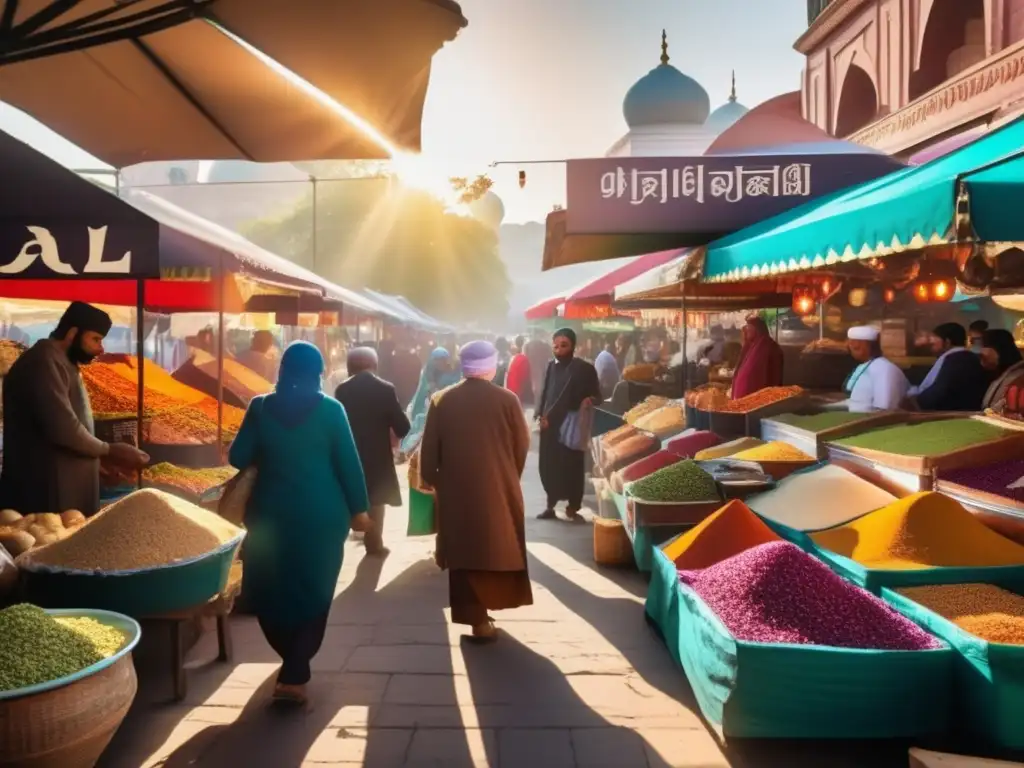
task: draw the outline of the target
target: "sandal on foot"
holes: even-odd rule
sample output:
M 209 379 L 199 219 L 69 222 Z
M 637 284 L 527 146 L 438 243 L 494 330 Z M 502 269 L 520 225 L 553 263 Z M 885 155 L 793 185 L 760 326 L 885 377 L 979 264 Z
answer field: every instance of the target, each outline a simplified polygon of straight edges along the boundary
M 277 684 L 272 695 L 272 701 L 277 704 L 301 707 L 308 705 L 308 697 L 306 693 L 306 687 L 303 685 L 295 685 Z
M 553 509 L 545 509 L 543 512 L 537 515 L 537 520 L 549 520 L 556 519 L 557 515 Z
M 497 638 L 498 633 L 493 620 L 489 619 L 483 624 L 473 626 L 471 638 L 474 642 L 485 643 L 494 642 Z

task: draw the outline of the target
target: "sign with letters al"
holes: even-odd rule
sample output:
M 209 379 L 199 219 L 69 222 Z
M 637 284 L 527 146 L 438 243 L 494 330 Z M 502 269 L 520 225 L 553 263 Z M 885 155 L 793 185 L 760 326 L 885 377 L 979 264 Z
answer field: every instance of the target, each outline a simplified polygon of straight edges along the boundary
M 26 217 L 18 220 L 0 217 L 0 279 L 128 279 L 159 278 L 159 225 L 140 216 L 122 217 L 109 223 L 98 220 L 78 223 L 62 217 L 58 220 Z
M 840 189 L 887 174 L 901 166 L 897 161 L 879 153 L 677 157 L 650 158 L 634 157 L 569 160 L 567 164 L 566 235 L 682 233 L 704 234 L 711 239 L 740 229 Z

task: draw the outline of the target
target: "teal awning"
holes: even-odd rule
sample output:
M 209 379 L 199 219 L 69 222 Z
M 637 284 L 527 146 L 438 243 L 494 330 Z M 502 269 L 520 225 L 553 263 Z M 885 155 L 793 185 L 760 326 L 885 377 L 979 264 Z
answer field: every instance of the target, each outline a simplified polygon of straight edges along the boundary
M 971 197 L 971 215 L 980 239 L 994 241 L 1021 240 L 1024 227 L 1020 213 L 1024 198 L 1024 162 L 1014 160 L 968 175 L 975 171 L 1021 151 L 1024 146 L 1024 121 L 1017 120 L 924 165 L 900 170 L 809 203 L 714 242 L 707 247 L 703 278 L 708 281 L 735 281 L 865 259 L 948 242 L 953 238 L 958 180 L 963 175 Z

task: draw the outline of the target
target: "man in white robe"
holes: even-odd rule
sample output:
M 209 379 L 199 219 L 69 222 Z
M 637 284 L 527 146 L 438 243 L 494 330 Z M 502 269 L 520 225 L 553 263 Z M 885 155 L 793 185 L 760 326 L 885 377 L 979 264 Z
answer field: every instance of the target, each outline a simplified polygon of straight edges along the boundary
M 847 380 L 844 389 L 850 394 L 846 403 L 850 412 L 861 413 L 898 409 L 908 393 L 909 383 L 901 369 L 883 356 L 879 341 L 880 331 L 872 326 L 855 326 L 848 330 L 848 347 L 852 356 L 859 364 Z

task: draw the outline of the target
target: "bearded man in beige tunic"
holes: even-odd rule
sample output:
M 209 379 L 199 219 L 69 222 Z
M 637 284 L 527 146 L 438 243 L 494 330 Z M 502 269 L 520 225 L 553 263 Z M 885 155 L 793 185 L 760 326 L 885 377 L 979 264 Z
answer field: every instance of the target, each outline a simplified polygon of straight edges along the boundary
M 436 394 L 430 403 L 421 450 L 421 475 L 436 490 L 437 540 L 437 563 L 449 572 L 449 595 L 453 623 L 471 625 L 473 637 L 487 642 L 498 637 L 489 610 L 503 610 L 532 604 L 532 590 L 528 572 L 525 536 L 525 513 L 521 482 L 530 443 L 529 429 L 516 395 L 492 383 L 498 364 L 498 353 L 490 342 L 478 341 L 465 345 L 459 353 L 464 380 Z

